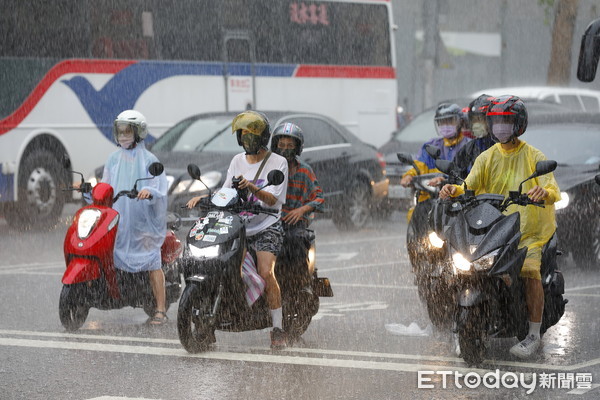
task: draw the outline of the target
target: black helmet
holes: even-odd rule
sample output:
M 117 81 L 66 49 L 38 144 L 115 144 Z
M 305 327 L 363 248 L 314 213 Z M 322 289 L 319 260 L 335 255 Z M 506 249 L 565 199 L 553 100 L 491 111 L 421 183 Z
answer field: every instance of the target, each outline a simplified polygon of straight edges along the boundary
M 261 139 L 260 143 L 262 147 L 267 147 L 271 133 L 268 119 L 265 114 L 261 113 L 261 112 L 249 110 L 239 114 L 232 120 L 232 133 L 235 133 L 237 137 L 237 141 L 240 146 L 243 146 L 241 138 L 242 134 L 242 130 L 247 130 L 256 135 L 260 135 Z
M 456 128 L 456 135 L 458 135 L 463 127 L 463 113 L 461 108 L 457 104 L 451 103 L 440 103 L 437 108 L 434 119 L 434 124 L 437 132 L 441 135 L 439 131 L 439 126 L 442 121 L 450 120 L 455 124 Z
M 494 97 L 486 94 L 482 94 L 471 102 L 468 107 L 468 115 L 469 121 L 476 115 L 481 115 L 485 117 L 491 104 Z
M 296 157 L 301 155 L 303 149 L 304 139 L 302 130 L 296 125 L 292 123 L 288 122 L 279 125 L 274 129 L 271 144 L 271 152 L 276 152 L 277 151 L 279 139 L 284 136 L 289 137 L 295 139 L 296 145 Z
M 525 106 L 523 102 L 519 97 L 510 95 L 503 95 L 492 100 L 487 113 L 487 118 L 488 124 L 491 128 L 494 117 L 503 116 L 514 116 L 513 122 L 513 135 L 516 137 L 521 136 L 526 130 L 528 122 L 528 114 Z M 497 139 L 492 132 L 492 138 Z

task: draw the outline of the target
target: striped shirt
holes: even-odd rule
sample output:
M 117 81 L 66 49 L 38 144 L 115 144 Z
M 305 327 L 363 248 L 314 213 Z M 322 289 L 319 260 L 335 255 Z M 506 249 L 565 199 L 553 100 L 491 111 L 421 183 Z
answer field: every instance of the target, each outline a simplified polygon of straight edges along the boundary
M 323 192 L 319 185 L 315 174 L 310 166 L 301 160 L 297 160 L 298 166 L 294 175 L 289 177 L 286 199 L 286 203 L 282 206 L 282 216 L 286 215 L 292 210 L 307 205 L 313 207 L 315 211 L 322 212 L 324 203 Z M 313 213 L 308 213 L 303 216 L 303 220 L 310 221 L 314 217 Z

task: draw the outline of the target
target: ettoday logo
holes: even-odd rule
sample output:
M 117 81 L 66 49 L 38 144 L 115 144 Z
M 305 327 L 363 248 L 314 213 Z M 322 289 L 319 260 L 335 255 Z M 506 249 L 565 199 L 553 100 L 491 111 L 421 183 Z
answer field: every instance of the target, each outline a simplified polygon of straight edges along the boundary
M 434 380 L 435 375 L 441 376 L 441 388 L 446 389 L 449 383 L 453 383 L 456 388 L 467 388 L 472 389 L 480 387 L 482 385 L 489 389 L 510 388 L 523 388 L 527 389 L 526 393 L 531 394 L 537 386 L 537 377 L 536 373 L 532 373 L 530 377 L 526 377 L 530 374 L 507 372 L 501 373 L 499 369 L 494 370 L 481 375 L 476 372 L 469 372 L 465 374 L 455 371 L 418 371 L 418 388 L 431 389 L 436 388 Z

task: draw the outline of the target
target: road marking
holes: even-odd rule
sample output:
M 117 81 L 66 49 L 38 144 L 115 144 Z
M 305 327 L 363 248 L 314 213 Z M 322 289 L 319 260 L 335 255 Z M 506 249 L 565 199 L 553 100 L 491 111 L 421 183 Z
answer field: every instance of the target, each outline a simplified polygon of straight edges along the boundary
M 342 240 L 326 242 L 316 241 L 317 247 L 322 246 L 342 245 L 351 244 L 370 242 L 377 241 L 392 240 L 396 240 L 405 238 L 405 235 L 394 235 L 390 236 L 367 237 L 359 239 L 353 240 Z
M 343 261 L 347 261 L 355 257 L 359 253 L 355 252 L 350 252 L 348 253 L 317 253 L 316 257 L 316 261 L 319 262 L 330 262 Z
M 394 261 L 392 262 L 377 263 L 365 264 L 359 264 L 337 267 L 329 268 L 325 268 L 319 267 L 318 270 L 320 272 L 324 272 L 343 271 L 353 269 L 368 268 L 384 266 L 387 266 L 403 264 L 403 262 L 399 261 Z
M 408 286 L 386 285 L 371 284 L 349 283 L 345 283 L 336 281 L 332 283 L 332 287 L 359 287 L 364 288 L 385 289 L 408 290 L 415 290 L 418 288 L 415 286 Z
M 599 387 L 600 387 L 600 384 L 591 384 L 591 387 L 589 388 L 580 388 L 569 391 L 568 394 L 584 394 Z
M 568 287 L 564 290 L 567 292 L 579 290 L 595 289 L 600 288 L 600 285 L 593 285 L 589 286 L 583 286 L 571 288 Z
M 454 357 L 392 353 L 382 353 L 355 351 L 289 347 L 278 354 L 312 354 L 322 358 L 329 355 L 334 356 L 386 359 L 392 359 L 428 361 L 447 363 L 463 363 L 462 359 Z M 43 338 L 44 337 L 63 339 L 80 339 L 104 341 L 173 345 L 181 346 L 179 340 L 101 335 L 68 333 L 10 330 L 0 330 L 0 335 L 17 335 Z M 70 349 L 79 350 L 102 351 L 103 347 L 111 344 L 88 342 L 60 342 L 49 340 L 0 338 L 0 346 L 15 346 L 41 348 L 60 348 L 69 349 L 70 344 L 80 347 Z M 600 365 L 600 357 L 588 361 L 570 365 L 562 365 L 542 364 L 496 360 L 486 360 L 492 369 L 483 371 L 494 371 L 498 366 L 529 369 L 561 371 L 573 371 Z M 208 354 L 220 354 L 228 352 L 234 355 L 261 352 L 272 352 L 266 347 L 217 345 L 215 349 L 220 351 L 198 354 L 189 354 L 182 349 L 169 353 L 165 350 L 177 350 L 172 348 L 159 348 L 158 352 L 166 352 L 158 355 L 174 355 L 184 357 L 217 358 L 219 357 L 202 357 Z M 117 352 L 120 348 L 153 349 L 145 346 L 114 345 Z M 125 353 L 154 354 L 157 352 L 144 352 L 139 350 L 121 351 Z M 423 369 L 430 369 L 437 366 L 430 364 L 416 365 Z M 448 365 L 440 365 L 437 370 L 453 368 Z M 236 360 L 231 355 L 220 359 Z M 87 344 L 92 344 L 94 348 L 83 348 Z M 62 343 L 67 343 L 63 346 L 55 345 Z M 255 362 L 268 362 L 259 360 Z M 353 361 L 351 360 L 337 360 L 341 361 Z M 304 365 L 315 365 L 308 363 Z M 296 358 L 294 355 L 289 358 Z

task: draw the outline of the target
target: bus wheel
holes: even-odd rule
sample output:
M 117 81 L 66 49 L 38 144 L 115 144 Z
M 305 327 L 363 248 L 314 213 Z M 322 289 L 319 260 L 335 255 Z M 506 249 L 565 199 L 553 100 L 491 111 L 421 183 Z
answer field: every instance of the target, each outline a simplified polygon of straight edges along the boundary
M 65 200 L 60 186 L 66 182 L 64 170 L 53 156 L 48 151 L 38 150 L 29 154 L 22 164 L 21 170 L 19 174 L 18 194 L 19 201 L 4 214 L 8 224 L 12 227 L 17 229 L 48 228 L 55 226 L 61 214 Z

